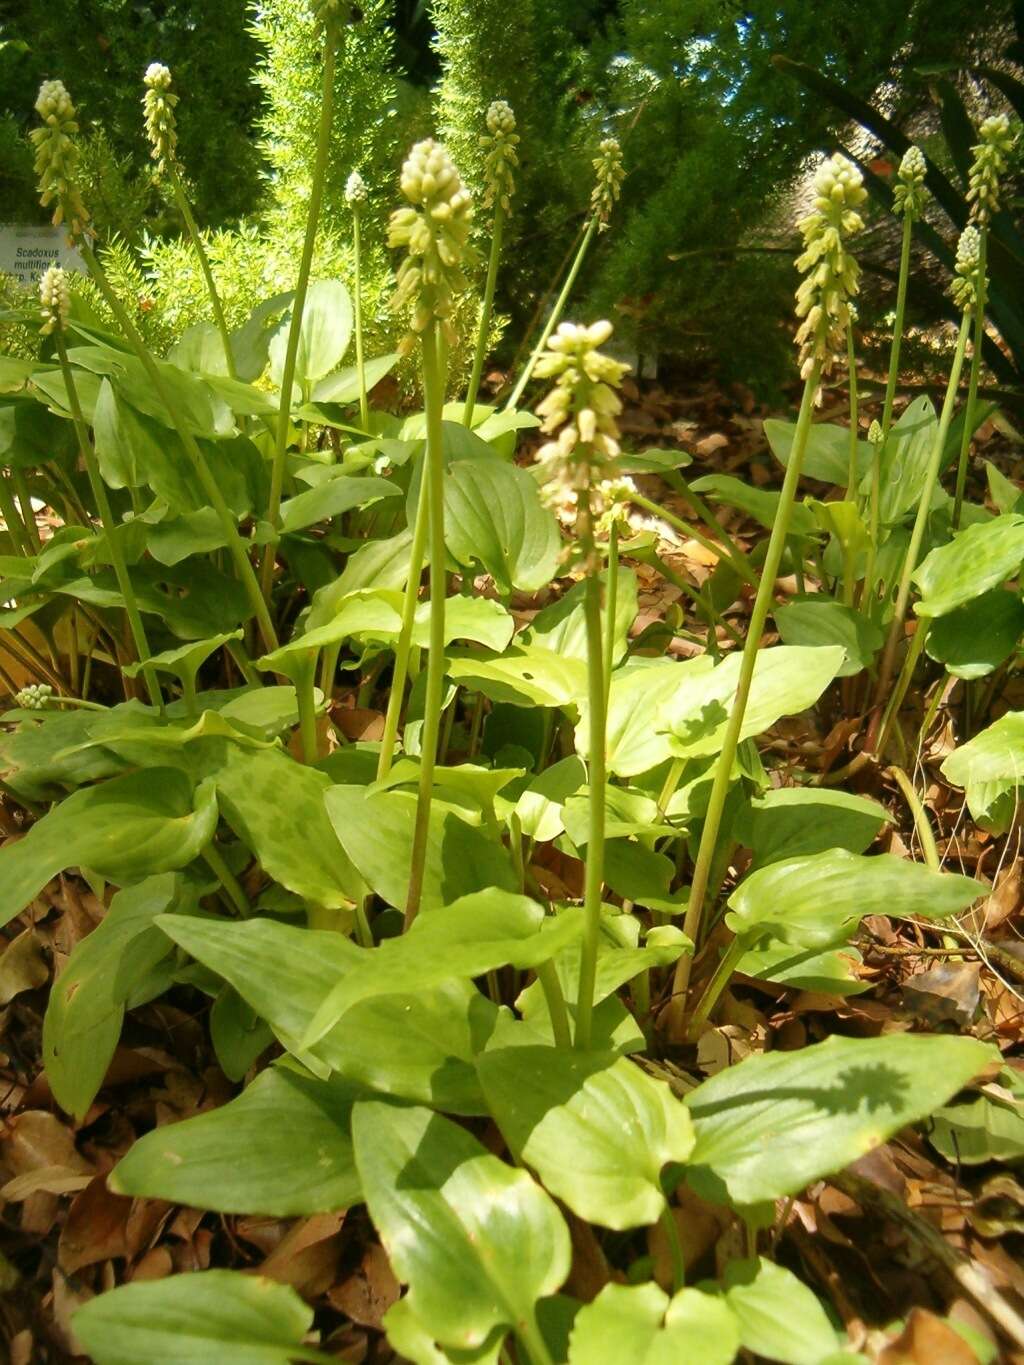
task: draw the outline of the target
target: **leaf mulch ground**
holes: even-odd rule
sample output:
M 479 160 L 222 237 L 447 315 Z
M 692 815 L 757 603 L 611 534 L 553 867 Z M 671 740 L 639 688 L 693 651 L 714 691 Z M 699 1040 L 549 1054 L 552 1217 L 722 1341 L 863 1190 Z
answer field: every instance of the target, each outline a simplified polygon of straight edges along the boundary
M 103 906 L 80 879 L 62 875 L 5 931 L 0 959 L 0 1357 L 9 1365 L 48 1365 L 79 1360 L 69 1318 L 79 1304 L 114 1284 L 214 1266 L 256 1271 L 290 1284 L 315 1307 L 323 1347 L 342 1361 L 380 1363 L 395 1359 L 379 1328 L 399 1289 L 363 1209 L 299 1219 L 231 1217 L 113 1195 L 104 1177 L 140 1134 L 220 1105 L 237 1092 L 216 1066 L 209 1040 L 206 998 L 184 988 L 131 1013 L 103 1091 L 77 1126 L 54 1105 L 41 1064 L 41 1028 L 49 985 L 75 945 L 102 918 Z M 969 1365 L 974 1356 L 942 1319 L 948 1313 L 992 1335 L 978 1307 L 979 1273 L 1016 1311 L 1024 1311 L 1024 1187 L 1005 1166 L 951 1166 L 919 1134 L 907 1133 L 777 1210 L 771 1249 L 831 1302 L 859 1348 L 886 1365 Z M 737 984 L 697 1054 L 671 1048 L 663 1064 L 707 1075 L 753 1050 L 798 1048 L 835 1032 L 864 1037 L 916 1027 L 971 1032 L 1017 1051 L 1024 1026 L 1024 860 L 1019 831 L 995 840 L 971 824 L 960 795 L 943 784 L 937 766 L 957 741 L 958 695 L 950 688 L 912 774 L 931 817 L 944 865 L 983 877 L 994 889 L 960 926 L 956 942 L 875 916 L 865 923 L 858 970 L 871 989 L 846 999 L 749 981 Z M 735 472 L 758 486 L 776 482 L 776 470 L 760 431 L 766 411 L 743 389 L 653 386 L 632 394 L 623 429 L 632 445 L 682 446 L 696 455 L 689 473 Z M 782 721 L 768 739 L 775 761 L 815 770 L 845 764 L 857 725 L 847 714 L 818 715 Z M 678 1216 L 689 1266 L 695 1278 L 742 1249 L 743 1230 L 724 1212 L 683 1191 Z M 885 801 L 895 817 L 882 847 L 920 857 L 909 812 L 895 784 L 869 769 L 848 784 Z M 653 570 L 639 564 L 640 632 L 677 608 L 698 629 L 684 595 Z M 608 1278 L 610 1271 L 594 1235 L 578 1224 L 571 1292 L 590 1298 Z M 713 559 L 695 542 L 667 533 L 660 552 L 673 569 L 698 586 L 712 570 Z M 985 456 L 1009 471 L 1017 460 L 1011 433 L 990 425 L 980 434 Z M 745 548 L 765 533 L 725 508 L 721 519 Z M 344 715 L 354 699 L 337 699 L 343 727 L 373 736 L 375 714 Z M 687 508 L 657 480 L 641 479 L 644 490 L 686 517 Z M 18 814 L 0 805 L 0 837 L 18 837 Z M 880 1326 L 908 1318 L 897 1344 L 881 1347 Z M 657 1230 L 649 1247 L 660 1275 L 671 1276 Z M 1006 690 L 1000 706 L 1024 707 L 1024 684 Z M 728 614 L 740 630 L 750 603 L 740 600 Z M 844 399 L 826 395 L 823 415 L 843 413 Z

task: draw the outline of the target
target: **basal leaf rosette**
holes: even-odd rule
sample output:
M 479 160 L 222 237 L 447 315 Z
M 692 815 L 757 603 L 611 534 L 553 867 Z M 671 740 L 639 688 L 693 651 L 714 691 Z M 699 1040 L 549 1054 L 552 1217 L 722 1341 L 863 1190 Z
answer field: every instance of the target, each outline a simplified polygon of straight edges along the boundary
M 516 121 L 514 112 L 506 100 L 499 99 L 492 102 L 487 111 L 486 118 L 487 133 L 481 136 L 480 143 L 486 154 L 484 168 L 485 187 L 482 204 L 488 208 L 498 203 L 504 212 L 508 213 L 514 188 L 513 170 L 519 163 L 517 148 L 520 139 L 516 131 Z
M 43 125 L 28 134 L 35 150 L 34 168 L 37 178 L 41 204 L 45 209 L 54 204 L 52 221 L 55 226 L 66 224 L 71 239 L 82 236 L 87 230 L 89 215 L 82 201 L 75 177 L 79 158 L 76 136 L 79 130 L 75 108 L 63 83 L 58 80 L 48 80 L 41 85 L 35 107 Z
M 815 208 L 798 223 L 805 246 L 795 265 L 805 276 L 797 291 L 796 315 L 803 320 L 797 332 L 802 377 L 806 378 L 817 362 L 825 375 L 845 348 L 846 329 L 850 321 L 850 305 L 858 290 L 860 267 L 846 247 L 846 240 L 865 226 L 858 210 L 866 197 L 861 175 L 855 166 L 838 152 L 822 164 L 815 176 Z
M 397 272 L 398 287 L 391 303 L 396 311 L 410 308 L 412 332 L 421 333 L 434 319 L 444 323 L 449 342 L 454 342 L 449 321 L 456 296 L 467 288 L 463 270 L 474 253 L 468 242 L 473 210 L 471 197 L 445 148 L 431 138 L 415 144 L 402 168 L 401 189 L 410 206 L 397 209 L 391 215 L 388 243 L 391 247 L 405 247 L 408 251 Z

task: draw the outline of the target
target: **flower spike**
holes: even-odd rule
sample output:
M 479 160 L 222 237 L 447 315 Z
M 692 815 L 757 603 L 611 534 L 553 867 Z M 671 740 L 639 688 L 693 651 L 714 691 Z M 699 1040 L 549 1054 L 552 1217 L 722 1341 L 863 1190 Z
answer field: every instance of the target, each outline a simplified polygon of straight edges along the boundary
M 902 158 L 898 172 L 898 182 L 895 187 L 893 208 L 895 212 L 915 221 L 922 216 L 925 200 L 924 180 L 927 172 L 927 164 L 921 150 L 915 145 L 911 145 Z
M 486 153 L 484 172 L 485 188 L 482 202 L 485 207 L 492 207 L 496 201 L 506 213 L 510 211 L 511 197 L 514 191 L 513 168 L 519 164 L 516 148 L 520 140 L 515 131 L 516 125 L 515 115 L 510 105 L 504 100 L 499 99 L 491 103 L 486 114 L 487 133 L 481 137 L 480 142 Z
M 164 64 L 154 62 L 147 68 L 144 78 L 146 92 L 143 99 L 146 133 L 151 146 L 151 156 L 157 163 L 157 172 L 162 175 L 176 158 L 177 135 L 175 109 L 179 99 L 171 90 L 171 72 Z
M 596 175 L 596 182 L 591 197 L 591 209 L 598 217 L 602 231 L 606 228 L 611 212 L 621 193 L 621 186 L 625 176 L 621 147 L 617 139 L 608 137 L 599 143 L 597 156 L 592 160 Z
M 823 163 L 815 177 L 815 202 L 813 210 L 799 224 L 805 246 L 795 265 L 805 276 L 797 291 L 796 317 L 803 319 L 795 337 L 800 349 L 801 376 L 806 378 L 817 361 L 825 375 L 844 348 L 851 302 L 857 293 L 860 269 L 854 257 L 846 250 L 845 239 L 864 228 L 858 209 L 866 197 L 861 174 L 853 164 L 837 153 Z
M 51 265 L 41 277 L 39 287 L 43 324 L 40 330 L 42 335 L 49 335 L 55 331 L 66 332 L 70 309 L 70 292 L 65 271 L 59 266 Z
M 1004 115 L 986 117 L 979 129 L 980 142 L 972 148 L 974 158 L 970 172 L 967 199 L 971 206 L 970 215 L 972 221 L 986 226 L 993 214 L 999 210 L 1000 178 L 1005 171 L 1008 157 L 1013 145 L 1008 118 Z
M 367 200 L 368 196 L 367 188 L 362 176 L 357 170 L 353 170 L 346 181 L 345 192 L 346 202 L 353 208 L 364 205 Z
M 71 240 L 86 234 L 89 216 L 75 181 L 75 174 L 79 153 L 75 137 L 79 130 L 75 108 L 63 83 L 57 79 L 41 84 L 35 106 L 44 126 L 32 130 L 29 135 L 35 149 L 35 168 L 42 207 L 55 206 L 52 221 L 55 226 L 66 224 Z
M 955 273 L 951 286 L 951 294 L 958 307 L 965 313 L 973 311 L 978 295 L 980 282 L 981 248 L 980 234 L 975 226 L 969 224 L 962 232 L 958 241 L 955 266 Z

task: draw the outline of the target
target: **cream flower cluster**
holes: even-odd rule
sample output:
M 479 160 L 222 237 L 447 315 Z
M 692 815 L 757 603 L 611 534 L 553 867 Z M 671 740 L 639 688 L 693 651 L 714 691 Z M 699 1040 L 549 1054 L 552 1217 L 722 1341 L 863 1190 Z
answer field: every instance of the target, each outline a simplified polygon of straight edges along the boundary
M 31 130 L 30 137 L 35 149 L 35 166 L 42 207 L 55 206 L 52 220 L 55 225 L 66 224 L 72 239 L 85 233 L 89 216 L 82 202 L 74 177 L 79 154 L 75 138 L 78 131 L 75 108 L 63 83 L 58 80 L 49 80 L 41 84 L 35 107 L 44 126 Z
M 19 691 L 14 698 L 15 703 L 20 709 L 31 710 L 44 710 L 54 694 L 54 688 L 48 684 L 30 684 Z
M 597 156 L 592 163 L 596 173 L 596 182 L 591 195 L 591 209 L 598 216 L 602 228 L 606 227 L 613 208 L 620 196 L 622 183 L 625 177 L 621 147 L 617 139 L 608 137 L 599 143 Z
M 612 336 L 612 324 L 602 320 L 588 327 L 563 322 L 548 342 L 548 348 L 537 362 L 535 373 L 538 378 L 555 378 L 555 385 L 536 409 L 544 433 L 557 436 L 542 447 L 537 459 L 574 487 L 590 486 L 595 472 L 605 470 L 620 452 L 617 420 L 622 405 L 617 390 L 629 366 L 604 355 L 598 348 Z
M 70 292 L 65 271 L 59 266 L 51 265 L 40 278 L 39 290 L 43 320 L 43 325 L 40 330 L 42 335 L 48 335 L 56 331 L 65 332 L 70 312 Z
M 144 81 L 146 92 L 143 99 L 146 133 L 151 146 L 151 156 L 157 163 L 157 171 L 162 175 L 175 160 L 177 139 L 175 108 L 179 99 L 171 90 L 171 73 L 168 67 L 160 63 L 151 63 L 145 72 Z
M 365 182 L 358 170 L 353 170 L 348 177 L 345 188 L 345 200 L 351 207 L 362 206 L 367 201 L 368 193 Z
M 915 145 L 911 145 L 904 154 L 898 170 L 898 182 L 894 190 L 894 211 L 912 220 L 917 220 L 922 216 L 925 199 L 924 181 L 927 170 L 927 164 L 921 150 Z
M 827 372 L 845 345 L 846 328 L 850 318 L 850 302 L 857 293 L 860 270 L 855 258 L 846 250 L 845 239 L 861 230 L 864 224 L 858 209 L 866 197 L 861 174 L 853 164 L 837 153 L 823 163 L 815 177 L 815 201 L 813 210 L 798 224 L 805 246 L 795 265 L 805 276 L 797 291 L 796 315 L 803 320 L 795 336 L 800 349 L 801 375 L 806 378 L 817 361 L 823 374 Z
M 883 444 L 883 432 L 880 424 L 877 419 L 873 419 L 869 427 L 867 438 L 869 444 L 876 446 Z
M 951 294 L 958 307 L 965 313 L 973 310 L 978 296 L 981 244 L 979 231 L 972 225 L 968 225 L 960 235 L 957 247 L 954 276 L 951 287 Z
M 480 142 L 486 153 L 484 172 L 485 187 L 483 201 L 484 207 L 491 207 L 496 201 L 506 213 L 510 210 L 511 197 L 514 191 L 514 179 L 513 170 L 519 163 L 517 148 L 520 139 L 516 132 L 516 119 L 511 106 L 504 100 L 499 99 L 492 102 L 487 111 L 486 118 L 487 133 L 481 137 Z
M 472 217 L 472 200 L 445 148 L 431 138 L 414 145 L 401 173 L 401 190 L 412 207 L 397 208 L 391 215 L 388 246 L 408 248 L 397 273 L 398 286 L 392 303 L 396 311 L 407 307 L 412 310 L 411 325 L 414 332 L 421 332 L 435 319 L 446 321 L 451 313 L 455 295 L 466 288 L 462 268 L 471 254 L 468 239 Z
M 967 197 L 972 221 L 985 225 L 999 208 L 1000 179 L 1006 168 L 1008 155 L 1012 148 L 1009 121 L 1005 115 L 986 117 L 979 129 L 980 142 L 972 148 L 974 158 L 969 177 Z

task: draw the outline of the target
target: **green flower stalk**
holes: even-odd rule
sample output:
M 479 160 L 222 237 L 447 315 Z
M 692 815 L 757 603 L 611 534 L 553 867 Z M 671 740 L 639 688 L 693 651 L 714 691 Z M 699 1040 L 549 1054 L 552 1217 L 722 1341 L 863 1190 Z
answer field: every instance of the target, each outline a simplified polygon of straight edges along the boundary
M 398 272 L 393 308 L 409 312 L 412 334 L 420 339 L 423 392 L 426 421 L 426 447 L 394 670 L 379 769 L 385 775 L 390 765 L 407 674 L 417 596 L 428 537 L 430 601 L 429 645 L 418 793 L 405 917 L 407 928 L 419 912 L 443 698 L 445 639 L 446 556 L 444 522 L 442 424 L 446 371 L 446 343 L 454 339 L 449 319 L 456 294 L 465 289 L 463 267 L 472 252 L 468 240 L 472 217 L 472 200 L 445 148 L 431 139 L 415 144 L 402 168 L 401 189 L 409 205 L 393 211 L 388 245 L 407 248 Z
M 505 410 L 514 409 L 520 401 L 552 334 L 559 323 L 594 236 L 600 231 L 606 230 L 611 212 L 620 195 L 625 174 L 621 149 L 617 139 L 607 137 L 599 143 L 598 154 L 593 160 L 596 178 L 591 197 L 591 214 L 565 281 L 525 368 L 505 405 Z
M 350 12 L 351 5 L 341 0 L 316 0 L 312 5 L 315 23 L 323 28 L 324 40 L 319 120 L 305 231 L 290 319 L 282 376 L 266 519 L 274 529 L 279 524 L 290 423 L 293 388 L 301 333 L 302 320 L 308 289 L 326 179 L 335 95 L 336 52 L 340 25 Z M 271 542 L 266 548 L 261 567 L 261 584 L 265 602 L 270 600 L 276 554 Z
M 602 637 L 600 568 L 602 559 L 596 542 L 597 488 L 613 472 L 614 460 L 619 453 L 617 418 L 622 403 L 616 391 L 629 367 L 608 357 L 598 349 L 612 336 L 612 324 L 604 320 L 588 327 L 562 323 L 535 367 L 539 378 L 555 378 L 556 384 L 536 409 L 545 433 L 554 437 L 537 454 L 547 480 L 575 495 L 577 548 L 584 575 L 584 608 L 587 648 L 589 728 L 588 747 L 589 823 L 584 888 L 584 921 L 574 1043 L 579 1049 L 590 1047 L 601 916 L 604 861 L 606 785 L 606 644 Z
M 277 637 L 234 518 L 200 448 L 160 370 L 103 269 L 89 241 L 88 218 L 74 176 L 77 159 L 75 109 L 62 83 L 54 81 L 43 84 L 36 105 L 45 126 L 30 133 L 35 145 L 41 204 L 54 206 L 53 222 L 67 224 L 91 277 L 129 345 L 144 368 L 153 391 L 165 409 L 221 525 L 238 577 L 246 592 L 268 650 L 277 647 Z
M 816 174 L 814 208 L 799 224 L 805 248 L 795 264 L 805 274 L 796 294 L 796 314 L 802 320 L 796 335 L 801 373 L 805 384 L 795 434 L 743 650 L 737 686 L 716 767 L 692 878 L 684 931 L 698 947 L 709 880 L 761 640 L 779 572 L 821 378 L 831 368 L 844 345 L 851 303 L 858 287 L 859 267 L 847 248 L 847 239 L 864 227 L 859 209 L 866 197 L 860 172 L 838 153 L 825 161 Z M 692 960 L 688 955 L 678 959 L 668 1020 L 674 1029 L 683 1021 Z M 696 1032 L 713 1005 L 715 996 L 705 996 L 693 1017 L 691 1029 Z M 716 990 L 720 990 L 726 980 L 716 973 Z
M 970 206 L 970 223 L 978 228 L 978 268 L 976 278 L 976 296 L 973 301 L 974 329 L 968 391 L 958 462 L 952 523 L 954 531 L 960 527 L 971 441 L 973 436 L 984 339 L 987 296 L 987 244 L 990 219 L 1000 206 L 1000 179 L 1004 172 L 1013 143 L 1006 115 L 986 117 L 979 130 L 979 143 L 972 148 L 973 160 L 969 176 L 967 199 Z
M 504 100 L 496 100 L 489 106 L 486 117 L 487 133 L 481 137 L 481 144 L 486 150 L 484 173 L 485 183 L 483 207 L 493 209 L 490 252 L 481 309 L 476 347 L 463 416 L 463 424 L 470 428 L 482 376 L 488 341 L 505 218 L 510 211 L 512 195 L 514 191 L 514 169 L 518 164 L 516 121 L 512 107 Z
M 872 420 L 867 436 L 868 443 L 871 451 L 871 480 L 869 502 L 869 543 L 867 549 L 863 593 L 861 602 L 862 610 L 873 598 L 873 577 L 880 523 L 881 462 L 885 439 L 882 425 L 876 420 Z
M 903 217 L 902 237 L 893 333 L 881 425 L 881 450 L 875 450 L 876 460 L 881 460 L 890 431 L 899 369 L 909 274 L 913 226 L 923 215 L 926 199 L 924 184 L 927 168 L 924 156 L 917 146 L 911 145 L 904 154 L 899 167 L 893 200 L 893 212 Z
M 969 225 L 961 234 L 957 248 L 955 274 L 951 292 L 955 302 L 962 311 L 962 318 L 940 419 L 930 453 L 910 541 L 903 562 L 895 606 L 880 667 L 876 699 L 879 703 L 885 696 L 892 674 L 896 651 L 906 618 L 913 573 L 917 566 L 942 456 L 950 427 L 972 322 L 980 300 L 984 295 L 981 236 L 977 228 Z M 918 628 L 920 633 L 926 627 L 923 622 Z
M 177 155 L 177 131 L 175 110 L 180 98 L 171 91 L 171 70 L 159 63 L 151 63 L 144 74 L 145 94 L 143 98 L 146 134 L 151 146 L 151 157 L 156 163 L 156 175 L 167 177 L 201 267 L 216 325 L 221 338 L 227 373 L 232 378 L 236 377 L 236 370 L 225 316 L 208 257 L 185 191 Z
M 352 212 L 353 226 L 354 280 L 354 313 L 357 374 L 359 389 L 360 421 L 364 431 L 369 431 L 369 413 L 365 374 L 362 316 L 361 233 L 361 222 L 362 212 L 368 197 L 365 183 L 358 171 L 353 170 L 346 181 L 345 198 Z
M 606 709 L 610 692 L 615 650 L 620 531 L 629 527 L 628 516 L 629 504 L 637 495 L 636 486 L 628 476 L 621 476 L 602 481 L 595 490 L 597 507 L 599 511 L 595 525 L 595 532 L 599 538 L 607 538 L 605 584 L 603 667 Z
M 50 266 L 41 278 L 39 288 L 43 322 L 41 333 L 54 337 L 79 447 L 105 535 L 110 558 L 123 600 L 132 638 L 143 672 L 150 701 L 158 709 L 162 709 L 162 699 L 154 671 L 146 666 L 151 651 L 120 541 L 120 529 L 115 520 L 93 447 L 90 441 L 64 339 L 70 312 L 70 293 L 65 273 L 59 266 Z

